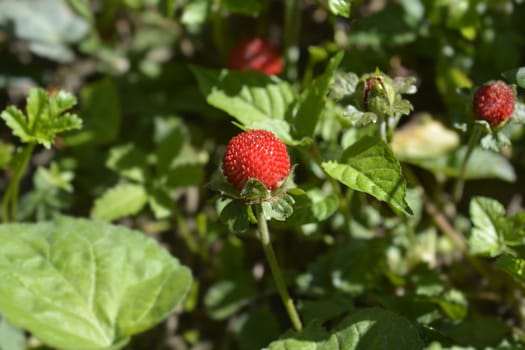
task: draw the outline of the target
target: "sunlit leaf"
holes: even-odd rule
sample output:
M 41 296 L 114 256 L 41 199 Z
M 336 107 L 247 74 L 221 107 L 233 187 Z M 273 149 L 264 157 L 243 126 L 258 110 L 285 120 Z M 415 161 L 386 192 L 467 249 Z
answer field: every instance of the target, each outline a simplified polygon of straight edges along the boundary
M 289 113 L 295 98 L 295 94 L 290 84 L 275 77 L 271 77 L 259 72 L 251 71 L 235 71 L 207 69 L 193 66 L 192 69 L 197 78 L 201 90 L 209 104 L 226 112 L 232 116 L 246 129 L 264 129 L 274 132 L 280 139 L 289 144 L 295 144 L 300 141 L 292 139 L 290 126 L 285 120 Z
M 153 240 L 136 231 L 100 222 L 63 217 L 53 222 L 43 222 L 36 224 L 9 224 L 0 226 L 0 304 L 0 312 L 11 322 L 26 329 L 53 348 L 96 350 L 122 348 L 129 340 L 130 336 L 150 328 L 164 319 L 183 299 L 191 284 L 191 273 Z
M 400 210 L 406 214 L 411 215 L 412 212 L 405 200 L 406 190 L 406 183 L 404 177 L 402 176 L 400 164 L 387 144 L 378 138 L 365 136 L 361 139 L 345 150 L 344 154 L 339 162 L 331 161 L 322 163 L 322 167 L 329 175 L 352 189 L 370 194 L 376 198 L 389 204 L 393 207 Z
M 350 16 L 351 2 L 353 0 L 328 0 L 328 3 L 330 11 L 334 14 L 339 16 L 348 17 Z

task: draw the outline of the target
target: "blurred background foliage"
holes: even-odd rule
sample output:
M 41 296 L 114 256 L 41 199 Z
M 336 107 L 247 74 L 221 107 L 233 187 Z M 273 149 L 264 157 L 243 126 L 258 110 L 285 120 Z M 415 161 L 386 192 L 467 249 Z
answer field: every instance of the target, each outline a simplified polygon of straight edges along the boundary
M 227 140 L 239 131 L 227 114 L 208 105 L 189 66 L 225 68 L 229 51 L 238 40 L 255 35 L 268 38 L 282 50 L 286 63 L 282 77 L 298 89 L 305 89 L 322 71 L 328 58 L 341 49 L 346 53 L 338 70 L 362 75 L 378 68 L 392 77 L 416 76 L 417 93 L 409 97 L 416 113 L 403 118 L 391 144 L 411 185 L 407 200 L 416 215 L 402 219 L 358 193 L 349 210 L 353 218 L 349 235 L 344 233 L 338 197 L 326 190 L 327 181 L 300 149 L 289 150 L 294 161 L 300 164 L 296 180 L 308 193 L 297 201 L 296 213 L 289 222 L 273 224 L 276 248 L 305 321 L 326 322 L 363 306 L 382 306 L 417 324 L 419 333 L 429 350 L 455 345 L 478 348 L 525 344 L 523 290 L 484 261 L 466 264 L 469 259 L 433 223 L 425 198 L 442 195 L 449 187 L 448 179 L 456 176 L 464 135 L 453 126 L 469 120 L 469 90 L 487 81 L 501 78 L 501 73 L 525 65 L 524 2 L 516 0 L 352 0 L 350 18 L 344 17 L 347 1 L 282 0 L 1 0 L 0 5 L 0 105 L 22 104 L 31 86 L 43 86 L 50 92 L 67 89 L 79 97 L 79 114 L 85 123 L 83 129 L 57 139 L 53 149 L 39 149 L 23 182 L 19 220 L 45 220 L 62 213 L 114 221 L 137 228 L 156 237 L 186 265 L 191 267 L 196 281 L 183 309 L 158 327 L 134 339 L 128 349 L 256 349 L 266 346 L 288 327 L 256 240 L 247 234 L 233 235 L 217 215 L 213 193 L 205 186 L 218 166 Z M 511 214 L 520 210 L 524 192 L 525 140 L 522 127 L 511 126 L 504 131 L 513 141 L 512 151 L 501 155 L 479 149 L 467 170 L 466 198 L 450 217 L 459 232 L 469 232 L 468 200 L 473 194 L 498 198 Z M 335 144 L 349 145 L 367 130 L 351 128 L 327 112 L 316 134 L 323 155 L 332 154 Z M 0 126 L 0 167 L 6 170 L 0 186 L 5 188 L 16 142 L 6 127 Z M 7 324 L 0 323 L 0 335 L 5 332 L 0 349 L 5 350 L 9 340 L 21 344 Z M 30 347 L 39 347 L 38 341 L 29 339 Z

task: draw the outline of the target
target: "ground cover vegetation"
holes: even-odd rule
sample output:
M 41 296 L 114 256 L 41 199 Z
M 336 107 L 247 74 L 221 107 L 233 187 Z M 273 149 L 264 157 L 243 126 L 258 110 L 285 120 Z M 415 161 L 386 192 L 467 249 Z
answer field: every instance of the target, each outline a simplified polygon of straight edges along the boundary
M 97 350 L 108 349 L 235 350 L 324 349 L 525 349 L 525 210 L 525 106 L 523 102 L 525 83 L 525 4 L 518 0 L 71 0 L 3 0 L 0 9 L 0 350 L 45 349 Z

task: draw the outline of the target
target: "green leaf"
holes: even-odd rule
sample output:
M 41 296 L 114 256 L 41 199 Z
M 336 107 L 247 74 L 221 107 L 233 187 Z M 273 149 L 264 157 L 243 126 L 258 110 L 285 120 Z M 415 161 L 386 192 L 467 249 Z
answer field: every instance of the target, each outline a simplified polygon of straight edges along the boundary
M 164 188 L 162 185 L 155 184 L 152 188 L 148 188 L 148 202 L 150 207 L 153 212 L 156 219 L 168 218 L 171 214 L 173 209 L 173 201 L 170 197 L 168 192 Z
M 383 141 L 376 137 L 365 136 L 345 150 L 340 162 L 331 161 L 322 163 L 322 166 L 328 175 L 341 182 L 352 189 L 370 194 L 379 200 L 386 202 L 393 207 L 400 210 L 408 215 L 412 215 L 412 211 L 405 200 L 406 190 L 406 184 L 402 174 L 400 165 L 389 146 Z
M 186 136 L 188 132 L 185 128 L 181 127 L 173 129 L 169 134 L 164 137 L 158 146 L 155 153 L 156 155 L 157 174 L 161 174 L 167 172 L 171 167 L 174 161 L 179 154 L 184 144 L 187 140 Z
M 198 25 L 203 24 L 206 20 L 211 8 L 212 0 L 193 0 L 185 5 L 183 13 L 181 17 L 181 23 L 188 25 Z
M 132 184 L 120 184 L 108 190 L 100 197 L 95 201 L 94 206 L 91 211 L 91 216 L 93 219 L 100 220 L 111 221 L 136 214 L 142 209 L 147 202 L 148 198 L 146 191 L 142 185 Z
M 259 0 L 220 0 L 221 7 L 225 10 L 234 13 L 255 17 L 258 16 L 261 10 L 261 4 Z
M 260 349 L 273 340 L 278 338 L 279 334 L 279 324 L 275 314 L 264 308 L 258 308 L 260 309 L 250 310 L 248 314 L 241 315 L 235 325 L 234 330 L 239 346 L 239 350 L 247 350 Z
M 13 133 L 20 138 L 22 142 L 31 143 L 39 143 L 50 149 L 56 135 L 64 131 L 82 128 L 82 122 L 77 115 L 65 112 L 76 104 L 76 98 L 71 94 L 60 90 L 55 96 L 49 96 L 47 92 L 40 88 L 32 88 L 29 93 L 27 100 L 26 115 L 15 107 L 11 106 L 1 113 L 1 117 L 11 129 Z
M 114 140 L 118 135 L 121 122 L 121 107 L 118 92 L 114 83 L 109 78 L 105 78 L 96 82 L 84 86 L 80 92 L 81 113 L 85 123 L 83 130 L 81 132 L 71 135 L 64 140 L 66 144 L 71 146 L 88 145 L 94 145 L 106 144 Z
M 525 284 L 525 260 L 518 257 L 515 257 L 508 254 L 503 254 L 498 257 L 495 264 L 499 268 L 520 282 L 520 283 Z
M 270 200 L 264 201 L 262 203 L 262 207 L 265 217 L 280 221 L 284 221 L 293 214 L 293 205 L 295 202 L 293 197 L 287 194 L 283 194 L 271 198 Z
M 335 15 L 346 17 L 350 17 L 351 0 L 328 0 L 328 3 L 330 11 Z
M 296 144 L 300 142 L 293 139 L 290 133 L 290 126 L 285 119 L 289 113 L 295 98 L 294 91 L 290 84 L 275 77 L 271 77 L 259 72 L 251 71 L 233 71 L 208 69 L 193 66 L 192 70 L 197 78 L 201 90 L 210 105 L 222 110 L 234 117 L 246 129 L 264 129 L 274 132 L 280 139 L 289 144 Z
M 173 15 L 175 11 L 177 3 L 177 0 L 158 0 L 157 3 L 157 7 L 159 11 L 160 12 L 165 16 L 169 18 L 171 18 Z
M 511 83 L 516 84 L 523 88 L 525 88 L 525 67 L 521 67 L 506 71 L 502 73 L 503 77 L 509 81 Z
M 294 213 L 293 214 L 288 221 L 289 222 L 304 224 L 324 221 L 332 215 L 339 207 L 339 199 L 337 195 L 333 194 L 326 195 L 321 190 L 313 189 L 306 192 L 306 195 L 303 195 L 295 197 Z
M 26 341 L 24 333 L 22 329 L 15 327 L 10 324 L 4 319 L 0 317 L 0 350 L 26 350 Z
M 204 179 L 204 170 L 202 165 L 196 164 L 188 164 L 175 167 L 168 172 L 166 185 L 170 188 L 182 187 L 198 185 L 202 183 Z
M 301 291 L 305 293 L 318 292 L 325 292 L 336 290 L 351 296 L 355 296 L 359 295 L 368 289 L 377 288 L 380 280 L 384 278 L 385 250 L 385 246 L 380 240 L 360 239 L 348 240 L 345 243 L 337 245 L 327 253 L 320 256 L 309 265 L 306 271 L 298 277 L 297 282 Z
M 292 123 L 295 129 L 295 134 L 300 137 L 312 137 L 314 133 L 320 117 L 326 102 L 326 96 L 330 87 L 334 74 L 342 59 L 344 54 L 343 52 L 340 52 L 331 58 L 323 74 L 312 82 L 310 86 L 304 91 L 299 100 L 299 103 L 297 111 L 292 119 Z
M 9 26 L 15 38 L 22 41 L 26 42 L 29 49 L 36 54 L 55 61 L 63 63 L 72 61 L 75 57 L 73 49 L 68 48 L 70 44 L 78 42 L 85 37 L 89 30 L 89 25 L 85 19 L 75 14 L 65 1 L 49 0 L 42 0 L 35 2 L 31 0 L 18 0 L 16 1 L 0 1 L 0 26 Z
M 31 142 L 33 138 L 32 137 L 27 120 L 23 113 L 17 108 L 13 106 L 9 106 L 2 112 L 1 117 L 6 123 L 9 128 L 11 129 L 12 133 L 20 138 L 22 142 Z
M 212 286 L 208 291 L 204 300 L 204 304 L 209 314 L 212 319 L 221 320 L 227 318 L 249 302 L 253 298 L 257 295 L 257 290 L 255 282 L 249 271 L 244 273 L 240 273 L 233 279 L 224 279 Z
M 233 233 L 243 232 L 247 230 L 249 225 L 249 222 L 246 204 L 239 203 L 229 198 L 219 198 L 216 205 L 220 220 L 227 226 L 229 231 Z
M 502 231 L 506 230 L 504 217 L 505 213 L 504 207 L 497 201 L 489 198 L 479 197 L 474 197 L 470 203 L 470 215 L 474 226 L 471 231 L 469 239 L 469 249 L 471 254 L 484 255 L 491 257 L 495 257 L 501 253 L 505 247 Z
M 183 299 L 191 284 L 191 273 L 153 240 L 139 232 L 101 222 L 63 217 L 53 222 L 43 222 L 36 224 L 9 224 L 0 226 L 0 312 L 11 322 L 26 329 L 51 347 L 66 349 L 100 350 L 121 348 L 129 341 L 129 337 L 152 327 L 166 318 Z
M 303 332 L 286 335 L 280 340 L 271 343 L 265 350 L 302 350 L 306 349 L 321 350 L 393 349 L 416 350 L 422 349 L 424 344 L 419 335 L 417 328 L 406 319 L 390 311 L 377 308 L 361 309 L 348 316 L 339 323 L 332 332 L 328 333 L 319 326 L 309 326 Z
M 131 180 L 143 183 L 149 175 L 147 160 L 147 155 L 141 150 L 133 144 L 127 144 L 125 145 L 117 146 L 110 149 L 108 158 L 106 162 L 106 166 L 120 175 Z

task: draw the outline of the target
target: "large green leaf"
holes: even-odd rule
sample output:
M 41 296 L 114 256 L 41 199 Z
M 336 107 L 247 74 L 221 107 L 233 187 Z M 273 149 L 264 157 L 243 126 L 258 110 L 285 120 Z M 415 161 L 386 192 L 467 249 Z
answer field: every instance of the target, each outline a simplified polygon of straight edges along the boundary
M 333 79 L 334 73 L 343 58 L 343 52 L 340 52 L 333 57 L 329 62 L 327 67 L 322 75 L 313 81 L 311 85 L 304 91 L 299 101 L 299 105 L 294 117 L 292 118 L 292 122 L 295 128 L 295 133 L 300 137 L 312 137 L 326 102 L 326 95 Z
M 207 102 L 213 106 L 222 110 L 231 115 L 247 129 L 264 129 L 274 132 L 280 139 L 289 144 L 297 143 L 290 134 L 290 126 L 285 120 L 289 113 L 295 97 L 294 92 L 290 84 L 275 77 L 268 76 L 259 72 L 251 71 L 242 72 L 238 71 L 218 70 L 195 67 L 191 67 L 197 79 L 202 93 L 206 96 Z
M 345 150 L 340 162 L 330 161 L 322 163 L 322 166 L 328 175 L 341 182 L 352 189 L 370 194 L 376 198 L 387 203 L 393 207 L 400 210 L 406 214 L 412 215 L 412 211 L 405 200 L 406 190 L 406 185 L 405 180 L 402 174 L 400 165 L 389 146 L 383 141 L 376 137 L 365 136 Z
M 415 326 L 404 318 L 390 311 L 377 308 L 369 308 L 360 310 L 348 316 L 330 333 L 318 326 L 309 327 L 299 334 L 293 333 L 286 335 L 280 340 L 271 343 L 265 350 L 358 350 L 385 350 L 389 349 L 418 350 L 423 348 L 423 343 Z
M 43 222 L 36 224 L 9 224 L 0 226 L 0 312 L 12 323 L 26 329 L 47 344 L 60 349 L 96 350 L 121 348 L 129 341 L 129 337 L 150 328 L 168 316 L 184 297 L 191 285 L 191 273 L 154 241 L 140 233 L 120 226 L 80 219 L 62 217 L 53 222 Z
M 97 220 L 105 220 L 110 221 L 118 219 L 138 213 L 148 201 L 148 195 L 144 187 L 139 184 L 120 184 L 108 190 L 100 197 L 96 200 L 91 212 L 91 217 Z

